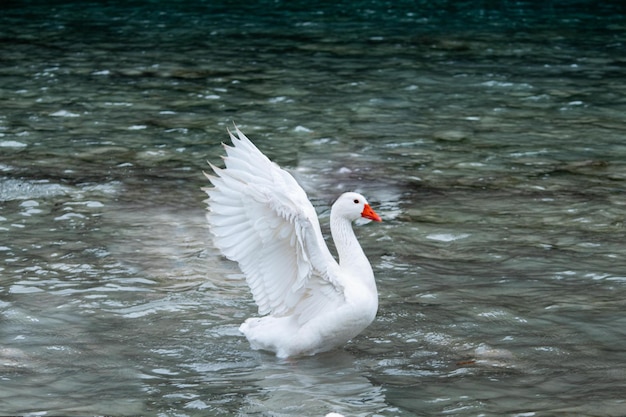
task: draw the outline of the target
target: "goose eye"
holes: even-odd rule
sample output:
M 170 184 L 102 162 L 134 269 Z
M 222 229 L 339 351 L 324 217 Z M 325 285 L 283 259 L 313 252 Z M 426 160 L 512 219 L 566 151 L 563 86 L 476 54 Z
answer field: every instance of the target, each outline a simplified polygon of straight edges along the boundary
M 357 199 L 353 199 L 355 200 L 353 201 L 355 204 L 359 204 L 361 202 Z

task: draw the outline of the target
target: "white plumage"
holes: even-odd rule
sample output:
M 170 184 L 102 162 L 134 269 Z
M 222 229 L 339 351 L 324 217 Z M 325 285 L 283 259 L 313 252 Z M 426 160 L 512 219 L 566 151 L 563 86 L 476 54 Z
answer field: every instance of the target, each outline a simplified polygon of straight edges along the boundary
M 343 193 L 331 208 L 331 231 L 339 257 L 339 264 L 335 260 L 324 242 L 316 212 L 303 190 L 292 176 L 262 154 L 237 127 L 236 136 L 229 132 L 233 146 L 226 146 L 225 169 L 210 165 L 217 176 L 205 174 L 214 187 L 204 189 L 209 196 L 207 217 L 216 247 L 228 258 L 238 263 L 246 278 L 261 317 L 247 319 L 240 327 L 253 348 L 271 351 L 281 358 L 300 355 L 311 355 L 338 347 L 357 335 L 373 321 L 378 307 L 377 289 L 371 267 L 355 237 L 351 222 L 362 217 L 377 221 L 381 220 L 362 195 L 355 193 Z

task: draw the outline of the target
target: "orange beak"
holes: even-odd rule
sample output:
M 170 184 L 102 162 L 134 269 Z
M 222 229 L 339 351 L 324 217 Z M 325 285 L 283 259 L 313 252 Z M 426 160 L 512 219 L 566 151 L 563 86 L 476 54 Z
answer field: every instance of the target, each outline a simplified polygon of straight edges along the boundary
M 370 204 L 365 204 L 363 210 L 361 214 L 362 217 L 375 221 L 380 222 L 382 221 L 381 217 L 368 205 Z

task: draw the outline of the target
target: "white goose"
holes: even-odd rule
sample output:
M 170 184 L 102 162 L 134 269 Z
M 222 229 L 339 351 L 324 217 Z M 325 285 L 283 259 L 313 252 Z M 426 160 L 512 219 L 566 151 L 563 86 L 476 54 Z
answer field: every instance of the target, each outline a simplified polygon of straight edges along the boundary
M 239 129 L 235 127 L 238 138 L 229 132 L 233 146 L 224 145 L 227 155 L 225 159 L 226 170 L 210 165 L 217 176 L 205 174 L 214 187 L 202 189 L 209 195 L 207 216 L 215 245 L 228 258 L 238 263 L 246 278 L 261 317 L 247 319 L 239 328 L 253 348 L 274 352 L 279 359 L 301 355 L 311 355 L 341 346 L 364 330 L 374 320 L 378 306 L 377 290 L 372 269 L 353 232 L 351 222 L 359 218 L 381 221 L 362 195 L 352 192 L 342 194 L 332 206 L 330 218 L 331 233 L 339 256 L 339 263 L 334 259 L 324 241 L 317 215 L 305 192 L 290 174 L 268 159 Z

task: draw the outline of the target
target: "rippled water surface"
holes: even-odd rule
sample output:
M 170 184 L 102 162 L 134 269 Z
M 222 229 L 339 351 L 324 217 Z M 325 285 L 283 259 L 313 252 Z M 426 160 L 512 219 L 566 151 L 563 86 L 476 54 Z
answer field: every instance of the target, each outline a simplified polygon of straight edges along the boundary
M 0 414 L 207 416 L 220 415 L 321 416 L 333 410 L 349 416 L 510 415 L 524 416 L 583 415 L 626 415 L 626 315 L 625 213 L 626 207 L 626 13 L 621 2 L 400 2 L 364 1 L 311 4 L 307 2 L 148 2 L 23 2 L 4 4 L 0 22 Z M 273 159 L 293 172 L 308 192 L 327 231 L 328 206 L 342 190 L 362 191 L 385 220 L 356 230 L 377 276 L 381 304 L 376 322 L 343 349 L 310 358 L 282 361 L 251 349 L 236 327 L 256 311 L 237 267 L 220 256 L 212 245 L 203 214 L 206 160 L 218 162 L 226 130 L 234 121 Z

